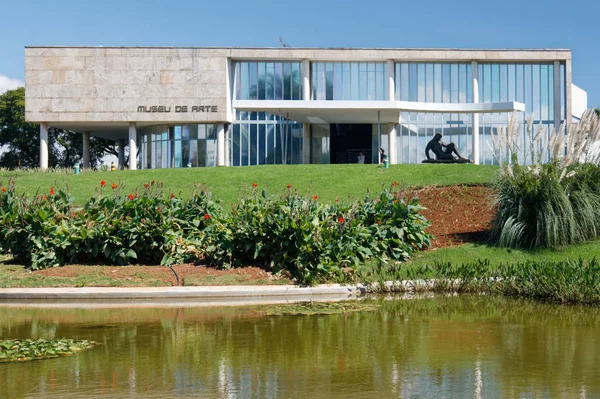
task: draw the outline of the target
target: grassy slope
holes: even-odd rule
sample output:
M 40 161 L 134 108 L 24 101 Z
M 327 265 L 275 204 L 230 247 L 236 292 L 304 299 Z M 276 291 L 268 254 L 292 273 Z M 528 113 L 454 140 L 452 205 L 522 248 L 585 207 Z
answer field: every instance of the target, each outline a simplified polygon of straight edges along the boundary
M 364 196 L 368 190 L 377 191 L 395 181 L 411 186 L 491 183 L 496 170 L 494 166 L 456 165 L 393 165 L 388 169 L 383 169 L 375 165 L 353 165 L 277 165 L 244 167 L 169 169 L 105 172 L 88 172 L 76 176 L 56 173 L 0 172 L 0 182 L 5 185 L 10 177 L 15 177 L 17 192 L 32 196 L 39 190 L 40 195 L 47 193 L 51 187 L 57 188 L 67 186 L 78 204 L 83 204 L 87 199 L 95 194 L 101 180 L 105 180 L 109 187 L 113 182 L 124 186 L 124 192 L 141 188 L 144 183 L 153 180 L 164 182 L 167 193 L 186 195 L 196 183 L 204 184 L 214 193 L 215 198 L 223 200 L 225 204 L 231 204 L 255 181 L 261 188 L 266 186 L 271 193 L 285 188 L 288 184 L 308 195 L 318 195 L 323 201 L 332 201 L 336 199 L 355 198 Z
M 165 192 L 186 195 L 195 183 L 205 184 L 216 196 L 227 204 L 233 204 L 240 194 L 255 181 L 261 187 L 267 186 L 271 192 L 283 189 L 289 184 L 309 195 L 318 195 L 323 201 L 332 201 L 336 198 L 361 197 L 369 190 L 378 191 L 382 185 L 388 185 L 394 181 L 403 182 L 408 186 L 446 185 L 457 184 L 484 184 L 492 182 L 496 168 L 491 166 L 457 165 L 394 165 L 387 169 L 380 168 L 375 165 L 297 165 L 293 166 L 268 166 L 217 168 L 172 169 L 85 173 L 78 176 L 54 173 L 37 173 L 0 171 L 0 182 L 5 186 L 10 176 L 15 178 L 18 192 L 33 196 L 38 189 L 40 193 L 47 193 L 50 187 L 68 187 L 78 204 L 95 194 L 101 180 L 106 180 L 109 185 L 114 182 L 125 187 L 125 193 L 154 179 L 165 183 Z M 438 261 L 449 261 L 457 264 L 488 258 L 492 264 L 533 260 L 558 260 L 600 257 L 600 240 L 559 250 L 533 251 L 513 250 L 473 244 L 424 252 L 417 255 L 405 266 L 410 269 Z M 63 282 L 67 285 L 110 285 L 104 281 L 86 280 Z M 32 286 L 63 285 L 50 279 L 43 281 L 27 281 Z M 162 285 L 155 281 L 146 281 L 146 285 Z M 14 275 L 15 270 L 5 269 L 5 273 Z M 124 285 L 139 285 L 141 282 L 128 283 Z M 0 255 L 0 262 L 7 258 Z M 1 278 L 8 281 L 9 275 Z
M 473 262 L 479 259 L 483 260 L 488 259 L 491 265 L 503 263 L 520 263 L 530 261 L 539 261 L 543 260 L 554 261 L 560 261 L 570 259 L 575 260 L 580 258 L 589 259 L 596 258 L 600 259 L 600 241 L 594 241 L 578 245 L 575 245 L 559 249 L 551 249 L 535 251 L 529 251 L 495 247 L 482 244 L 469 244 L 419 253 L 407 264 L 412 267 L 416 267 L 437 262 L 450 262 L 454 264 Z

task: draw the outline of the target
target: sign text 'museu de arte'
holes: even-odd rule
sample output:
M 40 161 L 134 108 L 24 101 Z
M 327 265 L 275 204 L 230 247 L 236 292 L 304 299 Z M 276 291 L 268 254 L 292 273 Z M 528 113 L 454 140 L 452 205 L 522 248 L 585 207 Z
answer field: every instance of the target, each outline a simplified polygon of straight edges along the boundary
M 173 109 L 176 113 L 199 112 L 218 112 L 218 108 L 216 105 L 198 106 L 173 106 L 175 107 L 167 106 L 145 106 L 141 105 L 137 107 L 137 113 L 165 113 L 172 112 Z

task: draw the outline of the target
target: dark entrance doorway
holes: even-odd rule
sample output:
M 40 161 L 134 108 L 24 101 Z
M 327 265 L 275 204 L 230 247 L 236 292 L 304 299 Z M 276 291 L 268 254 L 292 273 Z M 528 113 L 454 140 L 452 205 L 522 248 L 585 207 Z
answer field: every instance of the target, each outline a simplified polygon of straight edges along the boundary
M 361 151 L 365 157 L 365 163 L 372 163 L 372 124 L 330 124 L 330 163 L 334 164 L 357 163 Z

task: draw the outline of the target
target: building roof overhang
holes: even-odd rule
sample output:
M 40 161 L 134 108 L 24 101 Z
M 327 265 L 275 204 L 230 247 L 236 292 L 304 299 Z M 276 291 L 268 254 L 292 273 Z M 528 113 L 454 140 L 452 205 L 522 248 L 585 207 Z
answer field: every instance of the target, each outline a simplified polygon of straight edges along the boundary
M 318 100 L 314 101 L 296 100 L 235 100 L 232 107 L 238 111 L 246 111 L 269 112 L 302 123 L 385 123 L 389 122 L 399 123 L 401 112 L 443 113 L 500 113 L 518 111 L 525 111 L 525 104 L 516 101 L 489 103 L 434 103 L 399 101 L 328 101 Z

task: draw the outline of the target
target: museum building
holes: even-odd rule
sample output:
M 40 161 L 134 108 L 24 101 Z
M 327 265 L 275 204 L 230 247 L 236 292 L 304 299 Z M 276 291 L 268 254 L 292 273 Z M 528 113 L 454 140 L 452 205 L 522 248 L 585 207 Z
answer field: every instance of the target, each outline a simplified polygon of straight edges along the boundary
M 495 163 L 491 147 L 491 133 L 506 124 L 511 113 L 516 112 L 520 122 L 520 156 L 525 159 L 531 138 L 525 128 L 525 120 L 532 114 L 536 125 L 542 124 L 550 130 L 564 122 L 576 121 L 587 107 L 587 94 L 572 83 L 570 50 L 558 49 L 517 50 L 440 49 L 251 48 L 78 47 L 25 47 L 26 121 L 40 123 L 40 167 L 48 168 L 48 127 L 57 127 L 80 132 L 83 136 L 83 167 L 89 167 L 89 140 L 92 135 L 118 142 L 120 164 L 124 165 L 125 146 L 129 147 L 129 169 L 152 168 L 286 164 L 356 163 L 361 152 L 368 163 L 380 162 L 379 147 L 384 149 L 391 163 L 418 163 L 423 160 L 426 143 L 438 131 L 446 142 L 454 142 L 463 154 L 478 164 Z

